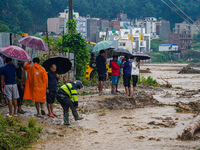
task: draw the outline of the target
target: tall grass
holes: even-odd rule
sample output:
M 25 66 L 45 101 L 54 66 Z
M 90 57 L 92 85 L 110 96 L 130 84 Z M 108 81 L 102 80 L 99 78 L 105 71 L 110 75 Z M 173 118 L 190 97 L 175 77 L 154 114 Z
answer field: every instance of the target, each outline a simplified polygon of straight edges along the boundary
M 139 76 L 138 79 L 138 84 L 140 84 L 152 86 L 159 86 L 159 85 L 156 80 L 155 80 L 150 76 L 147 78 L 146 78 L 143 76 Z
M 8 117 L 4 118 L 1 115 L 0 118 L 0 149 L 3 150 L 7 150 L 24 149 L 32 147 L 30 145 L 34 142 L 39 138 L 39 133 L 42 131 L 43 127 L 41 127 L 41 126 L 37 128 L 36 125 L 36 120 L 31 118 L 29 121 L 28 126 L 22 125 L 17 119 L 9 118 Z

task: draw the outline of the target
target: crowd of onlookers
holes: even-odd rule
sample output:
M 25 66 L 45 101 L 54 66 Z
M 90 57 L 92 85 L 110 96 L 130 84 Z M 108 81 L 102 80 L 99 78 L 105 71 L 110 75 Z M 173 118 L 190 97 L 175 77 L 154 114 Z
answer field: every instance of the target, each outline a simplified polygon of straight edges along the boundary
M 44 110 L 44 103 L 47 102 L 48 116 L 53 118 L 58 116 L 54 112 L 53 105 L 55 101 L 57 94 L 57 100 L 61 105 L 63 109 L 64 123 L 65 125 L 69 125 L 69 114 L 68 112 L 70 107 L 75 120 L 82 120 L 83 118 L 79 116 L 76 110 L 78 106 L 78 101 L 77 90 L 82 88 L 82 82 L 77 80 L 73 82 L 67 83 L 60 87 L 57 92 L 57 82 L 60 76 L 56 72 L 57 67 L 55 64 L 51 64 L 51 66 L 48 72 L 40 65 L 40 59 L 36 57 L 30 62 L 25 63 L 24 61 L 18 61 L 17 65 L 15 66 L 12 59 L 1 55 L 0 58 L 0 71 L 1 89 L 0 100 L 1 106 L 8 105 L 9 110 L 9 114 L 6 114 L 6 116 L 11 117 L 17 117 L 19 113 L 23 114 L 27 112 L 22 109 L 23 100 L 32 100 L 35 104 L 37 112 L 34 116 L 40 117 L 46 114 Z M 14 103 L 14 112 L 13 114 L 12 107 Z M 5 99 L 5 103 L 3 102 L 3 98 Z M 73 98 L 74 102 L 70 99 Z M 41 111 L 40 109 L 41 106 Z
M 136 91 L 136 86 L 138 79 L 139 74 L 140 62 L 138 58 L 134 58 L 131 63 L 128 56 L 125 56 L 121 62 L 118 58 L 118 56 L 114 55 L 112 61 L 110 61 L 110 65 L 109 65 L 112 70 L 112 93 L 115 94 L 119 93 L 118 88 L 119 78 L 120 80 L 122 70 L 123 68 L 123 81 L 125 89 L 125 96 L 131 96 L 131 78 L 133 82 L 133 91 Z M 107 71 L 106 67 L 107 61 L 107 57 L 104 50 L 101 50 L 99 55 L 97 56 L 96 61 L 97 66 L 97 70 L 99 77 L 98 87 L 99 91 L 99 95 L 103 95 L 103 91 L 102 93 L 103 87 L 103 82 L 106 81 L 106 77 L 107 77 L 106 73 Z
M 48 73 L 46 71 L 39 63 L 40 62 L 39 58 L 35 58 L 33 59 L 33 63 L 31 66 L 31 62 L 27 62 L 26 65 L 24 61 L 18 61 L 17 66 L 14 65 L 11 58 L 6 57 L 2 55 L 1 55 L 0 59 L 0 63 L 1 69 L 0 68 L 1 84 L 1 94 L 0 98 L 1 106 L 5 106 L 7 104 L 9 108 L 9 114 L 6 115 L 9 117 L 13 116 L 11 115 L 17 116 L 17 113 L 23 114 L 27 112 L 22 109 L 23 99 L 30 100 L 34 101 L 36 106 L 37 112 L 36 116 L 40 116 L 39 107 L 39 103 L 41 106 L 41 112 L 44 116 L 45 112 L 43 108 L 43 103 L 47 101 L 47 107 L 49 112 L 48 115 L 53 117 L 54 116 L 52 115 L 57 116 L 53 111 L 53 104 L 55 100 L 55 93 L 57 88 L 57 84 L 58 74 L 56 74 L 56 66 L 52 65 Z M 14 114 L 12 111 L 12 106 L 14 103 Z M 5 103 L 3 102 L 3 98 L 5 99 Z

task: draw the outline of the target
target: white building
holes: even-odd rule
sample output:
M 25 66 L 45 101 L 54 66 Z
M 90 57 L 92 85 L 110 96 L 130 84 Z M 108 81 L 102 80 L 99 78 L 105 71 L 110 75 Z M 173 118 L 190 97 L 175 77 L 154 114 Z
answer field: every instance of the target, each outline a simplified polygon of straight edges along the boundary
M 61 15 L 59 17 L 63 18 L 68 19 L 69 13 L 68 14 L 69 9 L 65 9 L 64 12 L 58 13 Z M 79 18 L 79 13 L 78 12 L 74 12 L 74 9 L 73 11 L 73 17 L 75 18 Z
M 150 38 L 153 39 L 159 38 L 158 37 L 158 35 L 156 35 L 156 23 L 157 19 L 153 17 L 146 17 L 143 24 L 144 27 L 146 32 L 144 33 L 149 34 L 150 34 Z
M 163 44 L 159 45 L 159 52 L 167 52 L 174 51 L 178 51 L 178 45 L 174 44 Z
M 136 52 L 140 52 L 149 53 L 150 51 L 150 34 L 145 34 L 145 28 L 134 28 L 130 29 L 120 29 L 120 31 L 115 31 L 114 33 L 111 31 L 109 31 L 107 36 L 107 40 L 115 40 L 113 41 L 115 43 L 114 41 L 117 41 L 118 45 L 113 45 L 113 46 L 121 48 L 128 49 L 131 53 Z M 99 38 L 103 38 L 105 41 L 106 36 L 106 32 L 99 32 Z M 111 36 L 114 36 L 114 38 L 110 39 Z

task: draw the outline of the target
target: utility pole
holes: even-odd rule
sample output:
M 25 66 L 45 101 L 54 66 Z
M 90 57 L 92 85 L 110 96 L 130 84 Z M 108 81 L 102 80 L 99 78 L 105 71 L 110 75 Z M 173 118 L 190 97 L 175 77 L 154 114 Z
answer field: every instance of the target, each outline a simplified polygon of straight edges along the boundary
M 69 20 L 73 19 L 73 0 L 69 0 L 69 9 L 68 16 L 69 14 L 68 19 Z M 72 27 L 71 28 L 70 26 L 69 31 L 72 35 Z

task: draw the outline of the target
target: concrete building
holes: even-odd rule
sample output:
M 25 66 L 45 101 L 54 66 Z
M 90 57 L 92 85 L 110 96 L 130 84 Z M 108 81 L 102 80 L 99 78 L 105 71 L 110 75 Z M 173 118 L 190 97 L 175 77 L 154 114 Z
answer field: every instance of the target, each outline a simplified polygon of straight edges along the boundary
M 117 31 L 121 30 L 120 29 L 120 21 L 115 20 L 111 20 L 110 22 L 110 26 L 112 30 L 113 28 Z
M 160 45 L 159 46 L 159 52 L 171 52 L 178 51 L 178 45 L 174 44 L 162 44 Z
M 60 16 L 58 17 L 52 18 L 48 18 L 47 23 L 47 25 L 48 33 L 52 34 L 51 33 L 58 35 L 62 33 L 63 33 L 63 28 L 64 30 L 66 25 L 65 23 L 65 19 L 68 19 L 68 9 L 65 9 L 65 11 L 60 13 L 59 12 Z M 79 18 L 79 14 L 78 12 L 74 12 L 74 11 L 73 9 L 73 14 L 74 18 Z
M 47 27 L 49 35 L 50 34 L 54 34 L 58 35 L 64 32 L 63 31 L 63 30 L 65 26 L 64 20 L 66 19 L 59 17 L 55 18 L 48 18 L 47 23 Z
M 112 29 L 109 27 L 109 20 L 100 20 L 100 31 L 106 31 L 108 28 L 108 31 Z
M 144 27 L 146 32 L 144 33 L 149 34 L 150 34 L 150 38 L 153 39 L 159 38 L 158 37 L 156 34 L 156 23 L 157 19 L 153 17 L 147 17 L 144 19 L 143 26 Z
M 181 23 L 177 23 L 175 24 L 175 28 L 173 28 L 173 33 L 176 34 L 191 34 L 191 35 L 193 39 L 193 35 L 195 34 L 198 34 L 200 32 L 199 28 L 200 30 L 200 25 L 199 27 L 193 24 L 189 24 L 185 22 Z
M 190 49 L 192 45 L 192 38 L 191 34 L 170 34 L 169 37 L 169 44 L 177 44 L 179 46 L 179 50 L 181 50 Z
M 96 38 L 97 33 L 98 35 L 99 29 L 99 19 L 87 19 L 87 41 L 92 42 L 96 42 L 97 41 Z
M 161 20 L 162 21 L 157 21 L 156 24 L 156 34 L 160 37 L 158 38 L 167 39 L 169 38 L 170 30 L 170 22 L 169 21 Z
M 127 18 L 127 14 L 124 14 L 124 13 L 123 9 L 120 13 L 120 14 L 117 15 L 117 20 L 122 21 L 124 22 L 125 20 L 125 22 L 130 20 Z

